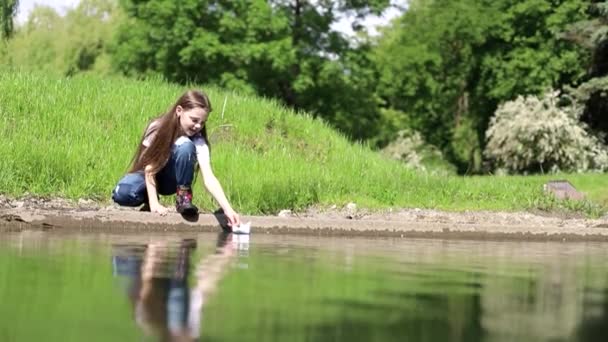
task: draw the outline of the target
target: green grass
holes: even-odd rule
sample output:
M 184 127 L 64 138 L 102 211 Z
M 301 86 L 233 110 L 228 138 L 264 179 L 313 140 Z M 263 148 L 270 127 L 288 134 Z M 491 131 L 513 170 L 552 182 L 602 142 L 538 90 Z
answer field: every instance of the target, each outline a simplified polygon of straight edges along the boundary
M 410 207 L 452 210 L 523 210 L 537 208 L 551 210 L 561 207 L 594 215 L 601 214 L 608 205 L 608 178 L 603 174 L 544 176 L 496 176 L 476 177 L 442 176 L 413 172 L 362 145 L 353 144 L 322 121 L 303 114 L 297 114 L 272 100 L 243 96 L 210 86 L 202 86 L 210 95 L 214 109 L 207 126 L 211 137 L 213 167 L 234 207 L 241 212 L 250 214 L 271 213 L 288 208 L 297 210 L 313 205 L 343 205 L 351 201 L 368 208 Z M 148 120 L 168 109 L 187 88 L 157 80 L 139 81 L 121 78 L 102 78 L 85 74 L 70 78 L 59 78 L 42 73 L 22 72 L 3 69 L 0 75 L 0 193 L 16 198 L 25 194 L 74 198 L 89 198 L 108 202 L 111 190 L 126 170 Z M 575 205 L 551 200 L 542 194 L 542 183 L 556 178 L 569 180 L 587 195 L 590 201 Z M 205 211 L 217 207 L 199 185 L 195 185 L 195 200 Z M 225 96 L 228 104 L 222 118 L 222 106 Z

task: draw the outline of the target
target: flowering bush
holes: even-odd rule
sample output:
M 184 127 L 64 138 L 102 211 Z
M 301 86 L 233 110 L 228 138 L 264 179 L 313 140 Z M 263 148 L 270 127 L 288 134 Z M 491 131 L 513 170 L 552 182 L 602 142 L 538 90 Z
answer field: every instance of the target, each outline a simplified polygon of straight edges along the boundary
M 487 144 L 483 155 L 488 158 L 499 168 L 503 168 L 510 172 L 563 171 L 581 171 L 596 170 L 603 171 L 608 169 L 608 149 L 594 136 L 587 132 L 586 127 L 579 119 L 582 111 L 580 106 L 575 103 L 567 106 L 560 106 L 557 92 L 548 92 L 541 99 L 535 96 L 519 97 L 500 106 L 495 113 L 486 132 Z
M 419 132 L 410 130 L 403 130 L 398 133 L 398 137 L 394 140 L 382 150 L 383 154 L 393 159 L 399 160 L 407 165 L 407 167 L 418 170 L 425 171 L 436 174 L 451 174 L 456 172 L 455 167 L 445 160 L 441 152 L 434 146 L 426 143 Z

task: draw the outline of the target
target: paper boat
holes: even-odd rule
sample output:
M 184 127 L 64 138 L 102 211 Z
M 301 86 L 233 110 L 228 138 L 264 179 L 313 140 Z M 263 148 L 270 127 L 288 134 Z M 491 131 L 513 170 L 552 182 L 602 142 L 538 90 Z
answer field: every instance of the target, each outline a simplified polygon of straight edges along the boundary
M 241 223 L 240 225 L 233 227 L 232 228 L 232 232 L 235 234 L 250 234 L 251 226 L 251 222 L 246 222 L 248 223 Z

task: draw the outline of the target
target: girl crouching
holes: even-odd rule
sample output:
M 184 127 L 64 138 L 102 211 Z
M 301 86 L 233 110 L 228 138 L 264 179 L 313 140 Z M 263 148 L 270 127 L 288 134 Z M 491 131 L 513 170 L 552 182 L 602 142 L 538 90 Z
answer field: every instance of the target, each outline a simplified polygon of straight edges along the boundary
M 198 210 L 192 202 L 192 184 L 197 161 L 203 178 L 205 187 L 222 208 L 230 226 L 237 226 L 241 223 L 239 216 L 232 208 L 211 168 L 209 143 L 205 124 L 212 109 L 208 96 L 201 91 L 191 90 L 183 94 L 168 112 L 153 120 L 146 129 L 133 159 L 131 170 L 119 181 L 112 193 L 112 199 L 120 205 L 131 206 L 148 205 L 150 211 L 165 215 L 168 210 L 159 203 L 158 196 L 176 194 L 176 211 L 185 215 L 197 214 Z

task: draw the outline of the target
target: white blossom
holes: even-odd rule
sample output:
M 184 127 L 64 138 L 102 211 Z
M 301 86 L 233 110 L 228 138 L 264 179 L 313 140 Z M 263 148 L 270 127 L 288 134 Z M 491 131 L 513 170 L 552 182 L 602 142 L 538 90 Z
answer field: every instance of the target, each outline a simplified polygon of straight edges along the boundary
M 608 149 L 594 136 L 587 131 L 585 125 L 580 122 L 581 109 L 580 105 L 558 106 L 559 97 L 557 92 L 548 92 L 541 98 L 534 96 L 519 97 L 513 101 L 509 101 L 499 106 L 486 132 L 487 144 L 483 155 L 495 162 L 497 167 L 505 169 L 511 172 L 524 172 L 535 168 L 539 168 L 544 171 L 575 171 L 579 172 L 592 170 L 603 171 L 608 170 Z

